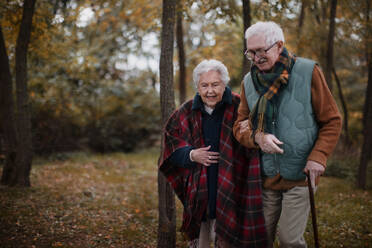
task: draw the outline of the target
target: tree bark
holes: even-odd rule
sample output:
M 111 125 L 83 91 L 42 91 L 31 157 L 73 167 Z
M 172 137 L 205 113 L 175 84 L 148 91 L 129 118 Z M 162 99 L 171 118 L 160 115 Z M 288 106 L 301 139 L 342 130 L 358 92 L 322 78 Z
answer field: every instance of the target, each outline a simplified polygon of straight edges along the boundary
M 175 11 L 177 0 L 163 0 L 162 28 L 161 35 L 161 53 L 159 66 L 160 74 L 160 98 L 162 117 L 162 124 L 164 125 L 175 108 L 173 84 L 173 49 L 174 37 L 175 15 Z M 158 183 L 159 219 L 157 245 L 158 248 L 172 248 L 176 246 L 176 219 L 175 198 L 173 190 L 162 173 L 159 170 L 158 175 Z M 163 146 L 161 150 L 163 151 Z
M 329 31 L 327 44 L 326 63 L 325 78 L 329 88 L 332 92 L 332 78 L 333 58 L 334 43 L 335 25 L 335 21 L 337 4 L 337 0 L 332 0 L 331 2 L 331 6 L 329 22 Z
M 306 0 L 302 0 L 301 5 L 301 10 L 299 18 L 298 29 L 297 31 L 299 36 L 301 35 L 304 21 L 305 17 L 305 8 L 306 10 L 307 1 Z
M 32 23 L 36 0 L 24 0 L 23 14 L 19 33 L 16 44 L 16 55 L 15 62 L 16 81 L 17 111 L 17 132 L 19 140 L 17 147 L 16 175 L 11 184 L 21 186 L 30 186 L 30 174 L 32 159 L 31 113 L 28 93 L 27 78 L 27 53 L 30 40 Z
M 2 31 L 1 24 L 0 26 L 0 116 L 2 128 L 4 136 L 5 149 L 5 162 L 1 179 L 1 184 L 8 185 L 11 183 L 11 178 L 14 173 L 16 162 L 17 135 L 16 133 L 14 112 L 13 89 L 13 85 L 8 56 L 6 50 L 5 42 L 4 37 Z
M 2 183 L 11 186 L 30 187 L 30 174 L 32 159 L 31 126 L 30 108 L 29 104 L 27 84 L 27 53 L 30 40 L 32 24 L 32 20 L 34 12 L 36 0 L 25 0 L 23 4 L 23 13 L 16 45 L 15 61 L 16 101 L 16 111 L 14 111 L 14 106 L 8 99 L 4 100 L 11 104 L 4 113 L 11 113 L 11 116 L 4 116 L 10 119 L 4 123 L 4 132 L 10 131 L 10 137 L 7 137 L 8 154 L 2 178 Z M 9 60 L 7 56 L 3 34 L 1 44 L 1 64 L 8 64 L 2 73 L 5 77 L 4 85 L 6 89 L 6 92 L 10 92 L 8 97 L 13 97 L 11 76 L 9 68 Z M 15 118 L 13 112 L 17 113 Z M 12 127 L 9 126 L 11 123 Z
M 319 25 L 321 25 L 320 13 L 318 5 L 317 0 L 313 1 L 313 12 L 315 19 L 316 23 Z
M 371 31 L 370 16 L 370 1 L 366 0 L 366 33 L 367 31 L 366 40 L 366 55 L 368 74 L 368 78 L 366 94 L 363 115 L 363 136 L 364 140 L 361 153 L 360 159 L 360 163 L 358 171 L 357 184 L 358 187 L 364 189 L 366 188 L 366 175 L 368 164 L 372 157 L 372 103 L 372 54 L 370 44 L 370 40 L 372 36 Z
M 307 5 L 307 0 L 302 0 L 301 5 L 301 10 L 299 18 L 297 34 L 298 39 L 297 48 L 297 54 L 300 55 L 301 55 L 303 51 L 302 32 L 304 22 L 305 18 L 305 12 Z
M 360 159 L 360 163 L 358 172 L 357 185 L 359 188 L 366 189 L 366 177 L 368 164 L 371 159 L 372 149 L 372 125 L 371 127 L 372 119 L 372 63 L 370 57 L 368 64 L 368 81 L 364 107 L 363 124 L 363 136 L 364 140 L 361 153 Z
M 179 72 L 179 101 L 181 105 L 186 99 L 186 77 L 185 56 L 185 52 L 183 38 L 182 14 L 182 8 L 181 4 L 178 5 L 180 5 L 178 9 L 177 10 L 177 18 L 176 33 L 176 37 L 178 50 Z
M 335 80 L 337 84 L 339 95 L 344 114 L 343 122 L 344 136 L 344 144 L 348 146 L 350 146 L 351 145 L 349 133 L 348 124 L 348 111 L 345 99 L 343 93 L 340 81 L 337 75 L 335 68 L 332 68 L 332 71 L 335 78 Z
M 245 52 L 247 48 L 246 43 L 245 36 L 245 32 L 251 25 L 251 17 L 250 0 L 242 0 L 243 8 L 243 22 L 244 26 L 243 35 L 243 52 Z M 242 59 L 243 57 L 242 66 L 242 73 L 241 78 L 242 80 L 249 70 L 249 62 L 243 53 Z

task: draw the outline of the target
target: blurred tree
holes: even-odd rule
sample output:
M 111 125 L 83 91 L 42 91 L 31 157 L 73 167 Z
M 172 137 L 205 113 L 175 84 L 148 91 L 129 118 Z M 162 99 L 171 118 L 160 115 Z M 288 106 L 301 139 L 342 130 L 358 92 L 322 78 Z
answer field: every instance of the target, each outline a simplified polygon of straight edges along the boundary
M 330 10 L 329 23 L 328 35 L 327 44 L 326 63 L 325 70 L 325 78 L 329 88 L 332 92 L 332 77 L 333 59 L 334 44 L 335 28 L 335 23 L 337 4 L 337 0 L 331 0 Z
M 225 1 L 186 1 L 184 10 L 185 19 L 184 17 L 185 40 L 185 46 L 187 61 L 187 74 L 191 75 L 194 67 L 204 59 L 215 59 L 223 61 L 227 67 L 231 78 L 230 82 L 230 86 L 234 87 L 240 84 L 241 80 L 242 66 L 242 61 L 235 58 L 242 57 L 242 52 L 243 42 L 241 34 L 242 27 L 241 16 L 242 12 L 241 8 L 236 1 Z M 194 90 L 189 83 L 190 92 L 194 94 Z M 240 35 L 236 32 L 240 29 Z
M 362 76 L 365 72 L 363 67 L 358 66 L 362 62 L 358 53 L 358 46 L 360 50 L 359 32 L 358 27 L 360 27 L 359 21 L 356 14 L 350 5 L 350 2 L 341 1 L 337 3 L 337 12 L 334 10 L 334 20 L 333 49 L 334 58 L 332 67 L 328 67 L 329 62 L 325 62 L 332 56 L 325 56 L 330 49 L 327 49 L 328 42 L 323 42 L 329 40 L 327 34 L 331 30 L 323 28 L 331 26 L 330 16 L 331 11 L 324 11 L 319 6 L 327 7 L 327 1 L 310 0 L 302 1 L 306 8 L 290 9 L 292 14 L 298 18 L 298 22 L 291 22 L 285 21 L 284 30 L 286 34 L 286 42 L 289 47 L 296 48 L 294 50 L 298 56 L 308 57 L 318 62 L 325 72 L 330 69 L 336 80 L 338 91 L 334 90 L 333 95 L 338 96 L 336 99 L 344 115 L 343 122 L 343 131 L 342 138 L 340 143 L 347 146 L 358 141 L 362 137 L 357 133 L 360 128 L 360 121 L 362 100 L 353 97 L 363 92 L 363 84 Z M 297 26 L 300 21 L 301 12 L 304 12 L 304 18 L 302 21 L 302 29 L 300 39 L 297 39 L 299 30 Z M 298 30 L 296 34 L 291 29 Z M 362 77 L 357 77 L 357 71 Z M 330 7 L 332 1 L 328 1 Z
M 6 161 L 1 179 L 1 183 L 6 185 L 28 187 L 30 186 L 30 175 L 32 160 L 31 121 L 27 81 L 27 51 L 30 40 L 32 23 L 36 0 L 25 0 L 23 3 L 23 12 L 15 49 L 15 66 L 16 104 L 13 103 L 12 80 L 8 56 L 6 50 L 5 40 L 1 29 L 0 30 L 0 45 L 1 77 L 5 81 L 1 81 L 3 87 L 2 92 L 3 104 L 1 110 L 3 125 L 3 130 L 5 134 L 5 139 L 8 149 L 6 152 Z
M 297 50 L 298 54 L 302 54 L 302 50 L 301 41 L 303 39 L 302 35 L 303 31 L 302 31 L 304 26 L 304 22 L 306 14 L 306 10 L 308 2 L 308 0 L 301 0 L 301 9 L 298 22 L 297 36 L 298 36 Z
M 340 11 L 337 13 L 343 13 L 336 18 L 337 26 L 335 37 L 335 54 L 337 54 L 337 59 L 334 61 L 337 72 L 348 109 L 348 116 L 344 110 L 344 128 L 347 125 L 350 139 L 350 143 L 354 148 L 358 148 L 364 138 L 363 131 L 363 106 L 365 106 L 365 102 L 368 98 L 359 97 L 366 94 L 367 85 L 369 72 L 366 53 L 366 44 L 371 42 L 367 34 L 371 26 L 366 23 L 367 5 L 367 1 L 340 1 L 338 4 Z M 348 124 L 345 124 L 347 118 Z
M 358 173 L 357 184 L 359 188 L 366 189 L 366 182 L 367 168 L 368 164 L 371 160 L 372 156 L 372 96 L 372 48 L 371 44 L 372 36 L 372 27 L 370 19 L 371 11 L 371 0 L 365 0 L 362 5 L 364 8 L 364 17 L 365 21 L 363 22 L 365 27 L 364 29 L 365 57 L 368 70 L 368 75 L 367 88 L 365 96 L 365 100 L 363 114 L 363 142 Z
M 1 180 L 2 184 L 10 184 L 10 176 L 13 175 L 16 167 L 17 149 L 17 141 L 16 124 L 14 111 L 13 90 L 13 85 L 7 52 L 6 51 L 5 43 L 2 31 L 1 24 L 0 27 L 0 81 L 1 85 L 0 96 L 0 113 L 2 126 L 2 130 L 4 134 L 5 148 L 5 164 Z
M 336 71 L 334 67 L 334 41 L 336 25 L 335 22 L 337 7 L 337 0 L 331 0 L 330 10 L 329 23 L 329 29 L 327 43 L 327 50 L 326 59 L 327 61 L 325 71 L 325 78 L 329 88 L 330 88 L 331 92 L 333 88 L 332 75 L 333 74 L 336 80 L 336 83 L 338 87 L 338 91 L 342 109 L 344 114 L 343 122 L 344 136 L 343 141 L 346 146 L 349 146 L 350 144 L 348 128 L 348 112 L 346 103 L 344 99 L 342 87 L 337 75 Z
M 351 145 L 350 137 L 349 133 L 348 122 L 348 110 L 344 95 L 340 80 L 338 76 L 334 67 L 333 66 L 332 71 L 337 85 L 339 96 L 344 115 L 343 116 L 343 131 L 344 129 L 343 141 L 346 147 L 350 147 Z
M 242 0 L 243 24 L 243 52 L 245 52 L 247 48 L 246 45 L 245 36 L 245 32 L 251 25 L 251 13 L 250 0 Z M 249 70 L 249 62 L 245 56 L 246 55 L 243 55 L 242 72 L 241 78 L 243 81 L 243 78 Z
M 161 53 L 159 66 L 160 76 L 160 97 L 162 117 L 162 126 L 164 126 L 175 108 L 173 82 L 173 55 L 174 33 L 174 28 L 176 20 L 176 13 L 175 13 L 178 0 L 163 0 L 162 24 L 161 39 Z M 176 247 L 176 219 L 175 196 L 173 190 L 167 181 L 164 175 L 159 171 L 158 174 L 158 189 L 159 215 L 158 234 L 157 247 L 159 248 Z
M 122 1 L 70 1 L 65 4 L 60 2 L 56 15 L 52 15 L 54 6 L 45 1 L 38 9 L 35 37 L 37 44 L 31 44 L 32 53 L 30 55 L 32 77 L 30 81 L 32 93 L 33 107 L 34 148 L 39 154 L 87 148 L 97 152 L 122 151 L 129 151 L 155 140 L 153 133 L 159 133 L 160 107 L 158 101 L 158 94 L 154 86 L 154 72 L 127 66 L 131 54 L 140 57 L 151 56 L 146 52 L 151 49 L 143 44 L 143 40 L 158 30 L 158 0 Z M 147 99 L 148 104 L 141 104 L 143 99 Z
M 176 30 L 176 38 L 178 51 L 179 73 L 179 103 L 182 104 L 186 99 L 186 72 L 185 59 L 186 61 L 185 55 L 185 51 L 183 37 L 184 39 L 183 30 L 183 26 L 182 22 L 183 16 L 183 7 L 182 0 L 180 0 L 177 7 L 176 15 L 177 19 Z

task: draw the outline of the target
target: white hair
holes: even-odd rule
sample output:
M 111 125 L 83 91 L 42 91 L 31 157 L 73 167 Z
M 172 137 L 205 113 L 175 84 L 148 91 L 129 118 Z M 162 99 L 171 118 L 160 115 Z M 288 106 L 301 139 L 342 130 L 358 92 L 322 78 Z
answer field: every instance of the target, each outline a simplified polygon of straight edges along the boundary
M 246 30 L 245 35 L 245 39 L 247 40 L 252 37 L 256 35 L 260 35 L 260 34 L 264 35 L 266 44 L 264 45 L 269 46 L 278 41 L 282 41 L 284 44 L 284 35 L 282 30 L 280 26 L 274 22 L 268 21 L 270 22 L 258 22 L 252 25 Z
M 221 81 L 226 85 L 228 84 L 229 80 L 230 80 L 228 71 L 225 65 L 221 62 L 217 60 L 211 59 L 209 60 L 204 60 L 201 62 L 194 68 L 193 73 L 193 79 L 195 87 L 196 89 L 200 79 L 200 76 L 204 73 L 210 71 L 215 71 L 219 72 L 221 77 Z

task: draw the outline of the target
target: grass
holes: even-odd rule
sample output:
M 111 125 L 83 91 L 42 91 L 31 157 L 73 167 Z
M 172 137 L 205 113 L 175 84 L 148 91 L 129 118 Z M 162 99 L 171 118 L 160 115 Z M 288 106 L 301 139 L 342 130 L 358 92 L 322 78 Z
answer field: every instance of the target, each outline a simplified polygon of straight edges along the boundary
M 20 247 L 129 247 L 156 247 L 156 238 L 158 217 L 157 210 L 158 203 L 157 196 L 157 166 L 158 150 L 153 149 L 129 154 L 120 153 L 105 155 L 99 155 L 79 153 L 58 155 L 57 159 L 36 159 L 31 174 L 32 187 L 27 189 L 0 187 L 0 248 Z M 321 247 L 372 247 L 372 191 L 355 190 L 353 182 L 346 179 L 340 179 L 329 177 L 323 177 L 316 195 L 316 202 L 318 218 L 318 225 Z M 309 221 L 305 237 L 312 248 L 312 234 L 311 221 Z M 182 210 L 179 201 L 177 201 L 177 219 L 179 227 Z M 187 247 L 178 232 L 177 247 Z
M 317 217 L 319 237 L 321 247 L 372 247 L 372 199 L 371 190 L 367 191 L 354 189 L 354 183 L 345 180 L 334 178 L 326 177 L 321 180 L 315 199 L 317 211 Z M 311 221 L 310 219 L 305 236 L 311 248 L 313 246 L 313 235 Z

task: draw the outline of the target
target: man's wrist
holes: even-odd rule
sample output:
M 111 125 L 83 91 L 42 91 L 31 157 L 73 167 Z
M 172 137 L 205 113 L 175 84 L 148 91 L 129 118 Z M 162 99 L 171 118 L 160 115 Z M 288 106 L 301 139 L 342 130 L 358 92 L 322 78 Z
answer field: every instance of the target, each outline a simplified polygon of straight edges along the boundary
M 255 132 L 254 137 L 254 143 L 258 145 L 261 143 L 262 138 L 264 134 L 261 132 Z

